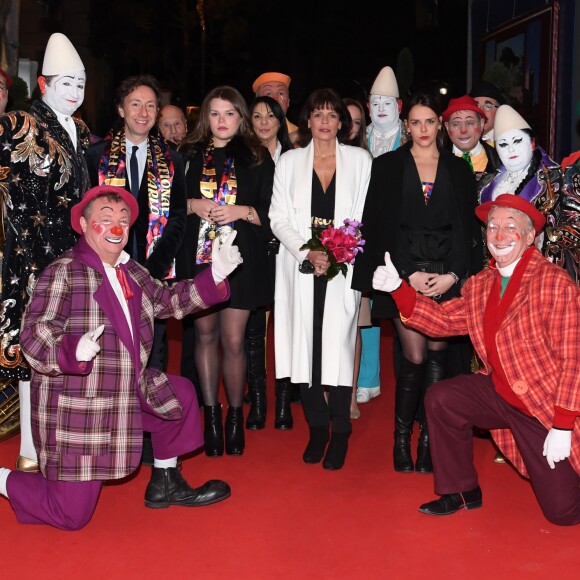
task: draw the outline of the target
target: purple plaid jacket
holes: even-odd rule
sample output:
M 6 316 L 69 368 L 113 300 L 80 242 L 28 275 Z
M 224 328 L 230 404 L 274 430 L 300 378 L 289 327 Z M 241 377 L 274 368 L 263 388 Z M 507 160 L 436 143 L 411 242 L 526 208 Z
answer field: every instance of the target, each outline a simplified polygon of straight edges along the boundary
M 121 307 L 108 280 L 101 261 L 82 237 L 75 247 L 50 264 L 40 276 L 24 316 L 21 331 L 21 347 L 31 368 L 32 429 L 41 469 L 48 480 L 81 481 L 117 479 L 127 476 L 140 464 L 142 440 L 140 401 L 145 399 L 159 416 L 168 420 L 180 419 L 182 411 L 167 376 L 162 372 L 146 367 L 152 344 L 154 318 L 180 318 L 193 312 L 198 312 L 229 298 L 228 281 L 216 287 L 209 268 L 192 280 L 185 280 L 170 287 L 153 279 L 143 267 L 131 260 L 123 266 L 134 296 L 129 300 L 133 339 Z M 79 363 L 74 356 L 80 337 L 102 324 L 106 327 L 99 341 L 100 351 L 90 363 Z

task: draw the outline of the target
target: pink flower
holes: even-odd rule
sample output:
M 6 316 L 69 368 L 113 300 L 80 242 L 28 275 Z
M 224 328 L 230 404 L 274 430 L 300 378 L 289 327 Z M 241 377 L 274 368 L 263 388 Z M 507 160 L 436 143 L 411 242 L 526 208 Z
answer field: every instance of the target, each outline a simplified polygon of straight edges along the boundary
M 348 250 L 343 247 L 338 247 L 332 252 L 337 263 L 343 263 L 349 260 L 348 259 L 349 254 Z
M 357 247 L 358 243 L 357 239 L 351 235 L 347 234 L 346 233 L 343 237 L 343 243 L 344 247 L 351 249 L 352 248 Z
M 353 264 L 354 263 L 357 252 L 357 250 L 355 249 L 353 250 L 346 250 L 346 260 L 349 264 Z
M 327 239 L 322 242 L 328 251 L 333 252 L 338 246 L 338 245 L 334 239 Z
M 325 240 L 326 240 L 333 237 L 336 230 L 331 226 L 329 226 L 321 232 L 320 236 L 320 240 L 323 245 L 324 245 Z

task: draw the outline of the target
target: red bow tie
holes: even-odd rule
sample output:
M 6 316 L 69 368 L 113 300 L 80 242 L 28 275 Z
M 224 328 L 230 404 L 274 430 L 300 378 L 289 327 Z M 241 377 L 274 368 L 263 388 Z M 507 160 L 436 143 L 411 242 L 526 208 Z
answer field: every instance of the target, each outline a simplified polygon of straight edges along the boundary
M 128 282 L 125 272 L 119 267 L 121 266 L 116 266 L 115 269 L 117 278 L 121 286 L 125 299 L 128 300 L 133 297 L 133 293 L 130 288 Z

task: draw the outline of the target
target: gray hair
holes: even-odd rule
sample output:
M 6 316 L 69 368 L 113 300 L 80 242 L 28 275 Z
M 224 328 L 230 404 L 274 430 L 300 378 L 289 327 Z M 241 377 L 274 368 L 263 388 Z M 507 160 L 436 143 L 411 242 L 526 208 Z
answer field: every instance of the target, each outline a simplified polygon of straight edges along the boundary
M 526 225 L 525 229 L 526 233 L 531 231 L 535 231 L 533 220 L 528 215 L 521 211 L 517 209 L 498 205 L 492 205 L 492 206 L 488 214 L 488 223 L 491 218 L 492 213 L 496 209 L 502 207 L 508 210 L 515 216 L 524 217 L 526 221 Z

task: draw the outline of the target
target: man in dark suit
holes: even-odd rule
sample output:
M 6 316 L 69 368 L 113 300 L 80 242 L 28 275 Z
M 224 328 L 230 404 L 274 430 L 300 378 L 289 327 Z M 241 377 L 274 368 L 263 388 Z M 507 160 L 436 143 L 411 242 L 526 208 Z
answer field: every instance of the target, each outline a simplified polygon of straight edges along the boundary
M 186 218 L 186 194 L 184 168 L 181 156 L 169 147 L 167 143 L 154 128 L 161 101 L 161 94 L 156 79 L 148 74 L 126 78 L 117 89 L 116 100 L 118 113 L 124 125 L 101 142 L 90 147 L 86 155 L 90 178 L 92 186 L 106 184 L 123 187 L 132 192 L 138 202 L 140 216 L 132 229 L 127 248 L 132 258 L 146 267 L 151 275 L 158 280 L 172 280 L 175 276 L 174 258 L 184 238 Z M 163 371 L 167 363 L 165 343 L 165 322 L 156 321 L 155 338 L 149 365 Z

